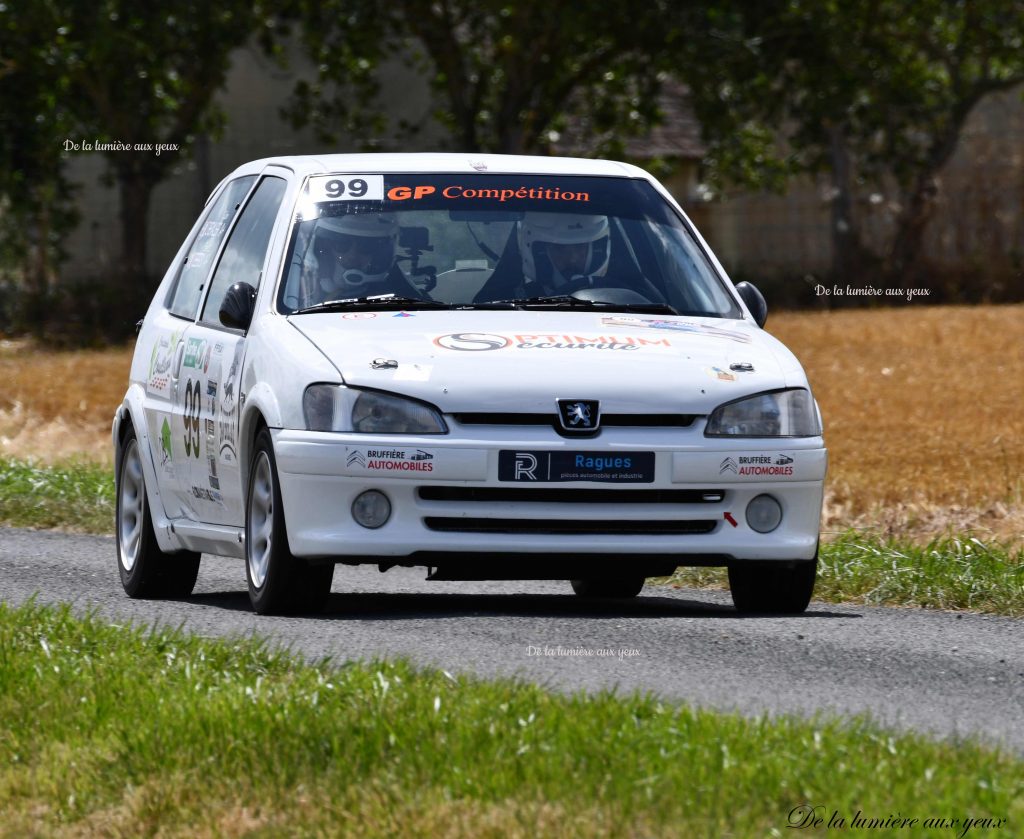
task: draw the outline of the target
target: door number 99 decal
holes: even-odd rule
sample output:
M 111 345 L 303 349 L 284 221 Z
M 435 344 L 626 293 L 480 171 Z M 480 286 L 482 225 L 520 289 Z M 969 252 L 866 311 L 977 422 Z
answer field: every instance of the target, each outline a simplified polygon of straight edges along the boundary
M 201 395 L 201 383 L 197 380 L 190 379 L 187 383 L 184 402 L 184 423 L 185 427 L 184 442 L 187 456 L 198 458 L 199 454 Z

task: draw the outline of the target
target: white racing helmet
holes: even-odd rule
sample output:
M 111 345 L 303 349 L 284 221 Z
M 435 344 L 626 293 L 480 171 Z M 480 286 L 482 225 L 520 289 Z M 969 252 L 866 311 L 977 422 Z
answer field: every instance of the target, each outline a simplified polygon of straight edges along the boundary
M 527 280 L 556 285 L 578 279 L 592 280 L 606 274 L 610 257 L 609 219 L 604 215 L 565 213 L 527 212 L 521 222 L 518 235 L 524 275 Z M 586 245 L 586 250 L 576 249 L 570 265 L 552 254 L 552 244 L 558 250 L 558 246 L 573 246 Z
M 319 280 L 325 290 L 332 293 L 349 290 L 358 291 L 361 286 L 385 280 L 392 267 L 396 255 L 399 227 L 393 215 L 389 213 L 363 213 L 321 218 L 317 221 L 313 246 L 319 268 Z

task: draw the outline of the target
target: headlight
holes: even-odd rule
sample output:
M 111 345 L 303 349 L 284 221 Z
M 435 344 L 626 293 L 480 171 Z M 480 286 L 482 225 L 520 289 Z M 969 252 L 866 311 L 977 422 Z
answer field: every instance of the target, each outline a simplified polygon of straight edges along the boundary
M 445 424 L 438 412 L 425 404 L 401 397 L 373 391 L 363 391 L 357 396 L 351 412 L 352 429 L 357 432 L 374 433 L 435 434 L 448 432 Z
M 376 391 L 366 391 L 335 385 L 316 384 L 308 386 L 303 397 L 303 411 L 307 430 L 391 434 L 447 434 L 447 428 L 439 412 L 427 404 L 403 397 Z
M 814 401 L 807 389 L 791 389 L 760 394 L 725 404 L 714 410 L 709 418 L 705 436 L 714 437 L 807 437 L 820 436 L 822 432 L 821 425 Z

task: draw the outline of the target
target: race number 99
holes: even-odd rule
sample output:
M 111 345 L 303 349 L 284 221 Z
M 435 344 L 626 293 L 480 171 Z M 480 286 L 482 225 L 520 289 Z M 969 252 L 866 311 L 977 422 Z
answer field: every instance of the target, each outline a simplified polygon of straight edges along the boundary
M 383 175 L 350 175 L 336 174 L 310 177 L 307 188 L 310 198 L 315 202 L 356 200 L 363 201 L 382 201 L 384 196 Z
M 368 189 L 366 181 L 361 178 L 355 178 L 347 183 L 339 177 L 326 182 L 324 186 L 325 193 L 329 198 L 336 199 L 341 198 L 347 194 L 349 198 L 361 198 L 365 196 Z

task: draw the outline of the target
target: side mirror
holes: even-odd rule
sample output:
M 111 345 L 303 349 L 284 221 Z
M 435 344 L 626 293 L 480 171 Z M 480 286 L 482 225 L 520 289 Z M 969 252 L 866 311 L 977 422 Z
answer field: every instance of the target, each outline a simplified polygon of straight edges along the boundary
M 748 282 L 744 281 L 736 285 L 736 289 L 758 326 L 763 328 L 766 321 L 768 312 L 766 302 L 763 296 L 756 286 Z
M 233 284 L 226 292 L 219 310 L 219 318 L 221 323 L 228 327 L 245 331 L 249 328 L 254 313 L 256 293 L 255 288 L 247 283 L 239 282 Z

